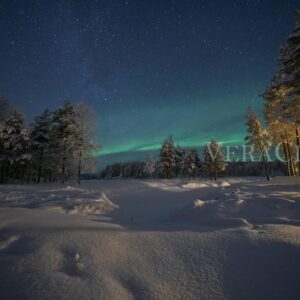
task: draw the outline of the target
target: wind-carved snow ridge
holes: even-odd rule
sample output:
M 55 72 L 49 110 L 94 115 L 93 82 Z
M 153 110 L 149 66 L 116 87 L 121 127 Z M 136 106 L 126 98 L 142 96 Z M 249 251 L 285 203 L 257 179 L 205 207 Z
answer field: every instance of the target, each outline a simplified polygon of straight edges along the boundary
M 102 192 L 101 197 L 95 200 L 89 200 L 74 206 L 75 207 L 67 211 L 70 214 L 82 214 L 86 215 L 93 214 L 101 214 L 105 212 L 109 212 L 119 207 L 116 205 L 107 198 L 106 194 Z
M 241 191 L 238 187 L 234 190 L 225 192 L 224 190 L 217 193 L 212 193 L 206 200 L 202 199 L 196 199 L 189 205 L 176 213 L 171 217 L 175 220 L 181 219 L 185 221 L 201 223 L 208 225 L 237 225 L 237 226 L 261 223 L 262 224 L 285 224 L 300 225 L 300 202 L 293 199 L 286 198 L 279 194 L 273 193 L 269 195 L 244 191 Z
M 215 181 L 205 180 L 197 181 L 199 180 L 190 181 L 182 180 L 178 179 L 180 180 L 169 180 L 151 181 L 153 180 L 146 181 L 142 181 L 142 183 L 150 187 L 155 188 L 160 190 L 178 192 L 185 192 L 189 190 L 193 190 L 207 188 L 227 187 L 231 185 L 230 184 L 227 180 L 221 180 Z
M 119 207 L 110 201 L 105 193 L 94 190 L 90 190 L 75 186 L 69 186 L 61 187 L 57 185 L 48 186 L 43 186 L 35 188 L 33 193 L 32 187 L 20 186 L 10 186 L 4 187 L 3 191 L 0 194 L 1 199 L 0 206 L 18 207 L 31 209 L 46 208 L 53 208 L 68 214 L 81 214 L 85 215 L 94 214 L 103 214 Z

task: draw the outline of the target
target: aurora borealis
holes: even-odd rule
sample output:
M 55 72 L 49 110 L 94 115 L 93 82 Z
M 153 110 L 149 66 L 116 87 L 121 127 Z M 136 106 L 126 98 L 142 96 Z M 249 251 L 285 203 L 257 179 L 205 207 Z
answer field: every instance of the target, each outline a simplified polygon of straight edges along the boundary
M 262 102 L 259 96 L 267 85 L 275 69 L 279 49 L 294 26 L 294 12 L 299 1 L 265 1 L 261 0 L 241 1 L 164 0 L 160 1 L 125 0 L 103 1 L 6 1 L 0 3 L 1 62 L 0 93 L 18 105 L 26 114 L 29 121 L 47 107 L 51 109 L 62 103 L 64 99 L 78 101 L 83 99 L 92 105 L 97 112 L 99 141 L 102 147 L 98 155 L 114 160 L 120 160 L 138 157 L 137 152 L 145 157 L 147 153 L 157 150 L 168 135 L 173 135 L 175 142 L 184 147 L 199 147 L 212 138 L 226 144 L 242 144 L 245 134 L 245 113 L 249 103 L 262 114 Z

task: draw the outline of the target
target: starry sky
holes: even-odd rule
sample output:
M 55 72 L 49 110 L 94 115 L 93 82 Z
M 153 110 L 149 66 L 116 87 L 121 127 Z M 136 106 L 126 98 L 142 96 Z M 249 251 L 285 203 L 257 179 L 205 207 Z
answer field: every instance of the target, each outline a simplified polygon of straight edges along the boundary
M 47 107 L 53 109 L 62 104 L 65 99 L 76 101 L 84 100 L 94 107 L 97 114 L 98 137 L 103 149 L 98 154 L 106 161 L 124 160 L 141 157 L 158 149 L 165 138 L 171 134 L 182 147 L 199 147 L 212 138 L 227 144 L 242 144 L 245 134 L 245 120 L 246 108 L 250 104 L 261 113 L 262 109 L 261 95 L 276 69 L 276 60 L 280 47 L 294 28 L 295 19 L 294 12 L 299 6 L 298 0 L 154 0 L 34 1 L 1 0 L 0 5 L 0 93 L 23 110 L 29 121 Z

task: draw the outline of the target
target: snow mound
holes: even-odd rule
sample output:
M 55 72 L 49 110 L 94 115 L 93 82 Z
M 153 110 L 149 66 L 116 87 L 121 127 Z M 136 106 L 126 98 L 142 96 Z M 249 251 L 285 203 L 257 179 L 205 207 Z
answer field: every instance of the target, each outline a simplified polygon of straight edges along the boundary
M 224 180 L 225 181 L 221 181 L 219 184 L 220 187 L 226 187 L 230 186 L 230 183 L 228 181 Z
M 228 181 L 224 180 L 225 181 L 221 181 L 213 182 L 215 181 L 197 182 L 191 182 L 182 185 L 182 188 L 189 189 L 197 189 L 211 187 L 226 187 L 230 186 L 230 183 Z
M 165 191 L 172 192 L 187 192 L 190 190 L 202 189 L 206 188 L 230 187 L 228 186 L 232 185 L 226 180 L 215 181 L 203 179 L 197 179 L 190 181 L 189 181 L 182 179 L 177 179 L 173 180 L 161 180 L 157 181 L 151 180 L 147 180 L 141 181 L 141 183 L 148 186 L 149 187 Z
M 72 214 L 81 214 L 85 215 L 96 214 L 101 214 L 109 212 L 117 208 L 118 208 L 118 206 L 108 199 L 105 193 L 102 193 L 100 198 L 95 200 L 84 201 L 84 202 L 74 206 L 73 208 L 67 210 L 67 213 Z
M 194 207 L 200 207 L 204 205 L 205 203 L 205 201 L 198 199 L 194 201 Z
M 182 186 L 183 188 L 188 189 L 195 189 L 208 187 L 208 185 L 204 183 L 194 182 L 189 182 L 191 183 L 183 184 Z
M 267 224 L 287 224 L 300 225 L 300 201 L 295 200 L 273 195 L 267 196 L 263 194 L 256 193 L 242 192 L 238 189 L 230 193 L 224 193 L 213 199 L 202 200 L 198 199 L 193 201 L 191 204 L 172 214 L 171 218 L 175 221 L 180 220 L 199 223 L 207 225 L 249 225 L 249 223 L 258 224 L 256 223 Z

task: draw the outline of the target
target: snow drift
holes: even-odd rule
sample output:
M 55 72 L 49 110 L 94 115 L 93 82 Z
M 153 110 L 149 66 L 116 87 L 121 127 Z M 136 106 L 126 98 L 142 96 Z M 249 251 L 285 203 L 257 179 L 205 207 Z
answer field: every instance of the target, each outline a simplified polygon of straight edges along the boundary
M 85 181 L 81 187 L 56 185 L 0 186 L 0 299 L 44 300 L 49 299 L 123 299 L 252 299 L 299 299 L 300 253 L 300 227 L 286 224 L 272 224 L 277 220 L 298 221 L 299 179 L 274 180 L 270 183 L 256 179 L 233 178 L 226 187 L 207 181 L 196 181 L 184 188 L 186 181 L 137 181 L 133 180 Z M 171 223 L 169 217 L 171 212 L 173 218 Z
M 244 225 L 249 225 L 249 223 L 272 224 L 287 224 L 300 225 L 300 203 L 299 199 L 288 198 L 280 196 L 280 194 L 268 195 L 261 193 L 242 191 L 238 188 L 233 191 L 229 191 L 222 193 L 218 192 L 213 195 L 209 194 L 208 199 L 196 199 L 184 208 L 172 213 L 171 219 L 175 221 L 182 220 L 190 222 L 198 222 L 199 224 L 214 225 L 235 225 L 239 226 Z
M 117 208 L 118 208 L 118 206 L 111 202 L 107 197 L 105 193 L 102 193 L 100 198 L 93 201 L 89 200 L 86 200 L 79 204 L 74 206 L 73 208 L 69 208 L 65 211 L 70 214 L 83 214 L 87 215 L 92 214 L 100 214 L 107 213 Z

